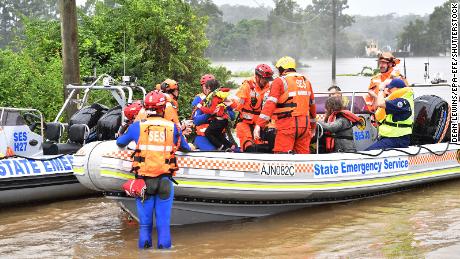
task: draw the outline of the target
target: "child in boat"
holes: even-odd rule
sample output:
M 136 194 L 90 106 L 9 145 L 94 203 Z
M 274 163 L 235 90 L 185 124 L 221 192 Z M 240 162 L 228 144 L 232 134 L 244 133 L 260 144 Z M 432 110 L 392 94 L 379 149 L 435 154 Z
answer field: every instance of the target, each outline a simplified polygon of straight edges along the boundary
M 353 132 L 352 127 L 356 124 L 361 122 L 361 118 L 349 111 L 344 108 L 342 98 L 337 96 L 332 96 L 327 99 L 325 104 L 327 113 L 326 114 L 326 118 L 327 122 L 318 121 L 318 124 L 322 126 L 325 131 L 326 151 L 327 153 L 334 152 L 355 152 L 356 149 L 353 137 Z
M 230 88 L 221 88 L 220 84 L 217 80 L 213 79 L 206 82 L 204 89 L 207 96 L 197 107 L 205 114 L 211 115 L 209 121 L 209 125 L 205 131 L 205 135 L 214 146 L 219 150 L 231 150 L 235 152 L 236 146 L 226 139 L 224 132 L 228 125 L 229 116 L 227 112 L 227 107 L 224 102 L 226 102 L 227 98 L 230 93 Z

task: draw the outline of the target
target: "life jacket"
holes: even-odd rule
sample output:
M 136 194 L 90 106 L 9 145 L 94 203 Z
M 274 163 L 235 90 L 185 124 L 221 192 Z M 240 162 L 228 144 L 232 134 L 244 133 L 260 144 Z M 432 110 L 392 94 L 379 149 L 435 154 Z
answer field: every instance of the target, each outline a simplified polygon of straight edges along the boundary
M 340 115 L 344 117 L 352 123 L 352 127 L 357 124 L 362 123 L 363 119 L 351 112 L 347 110 L 340 110 L 342 111 L 337 111 L 332 113 L 328 118 L 327 123 L 331 123 L 335 121 L 337 117 L 337 115 Z M 335 139 L 336 137 L 330 132 L 325 132 L 326 152 L 330 153 L 334 151 L 335 143 Z M 349 139 L 353 140 L 353 136 Z M 342 129 L 345 130 L 350 128 L 345 128 L 347 129 Z
M 368 89 L 374 91 L 374 92 L 377 96 L 380 88 L 381 83 L 382 84 L 386 86 L 390 83 L 392 79 L 398 78 L 403 79 L 406 84 L 406 86 L 408 86 L 408 82 L 407 81 L 401 74 L 399 70 L 392 67 L 388 71 L 384 73 L 380 73 L 371 78 L 371 81 L 368 87 Z M 373 106 L 374 98 L 369 95 L 365 95 L 365 100 L 367 107 L 369 111 L 374 111 L 375 109 Z
M 256 84 L 254 77 L 250 79 L 246 80 L 242 84 L 246 84 L 249 89 L 249 96 L 238 96 L 241 98 L 246 100 L 240 109 L 239 117 L 241 121 L 250 124 L 254 124 L 260 114 L 265 99 L 268 97 L 269 87 L 265 87 L 264 89 L 260 89 Z
M 384 120 L 380 120 L 381 124 L 378 129 L 379 131 L 379 135 L 383 137 L 399 137 L 407 135 L 412 134 L 412 127 L 414 120 L 414 103 L 413 92 L 411 88 L 407 87 L 396 90 L 387 98 L 393 100 L 391 99 L 401 98 L 405 99 L 409 102 L 411 110 L 411 116 L 405 120 L 401 121 L 393 122 L 393 114 L 385 114 Z
M 196 131 L 196 134 L 199 136 L 205 136 L 205 132 L 208 127 L 209 127 L 209 123 L 204 123 L 202 124 L 201 124 L 195 127 Z
M 278 100 L 274 114 L 278 119 L 290 117 L 305 116 L 309 116 L 310 97 L 312 90 L 310 82 L 302 75 L 294 72 L 295 73 L 289 73 L 285 75 L 280 77 L 283 83 L 284 89 L 283 93 Z
M 213 99 L 216 98 L 220 98 L 220 102 L 216 107 L 216 113 L 212 114 L 209 120 L 211 120 L 216 117 L 221 117 L 227 119 L 229 118 L 229 116 L 226 112 L 226 106 L 223 102 L 230 94 L 230 89 L 228 88 L 218 88 L 212 92 L 206 97 L 204 101 L 204 105 L 207 107 L 211 107 Z
M 165 174 L 171 174 L 175 175 L 175 171 L 178 170 L 175 155 L 176 150 L 179 145 L 180 138 L 177 145 L 174 144 L 174 130 L 175 124 L 172 122 L 163 118 L 158 117 L 154 117 L 140 122 L 140 134 L 136 149 L 133 155 L 132 171 L 141 176 L 156 177 Z

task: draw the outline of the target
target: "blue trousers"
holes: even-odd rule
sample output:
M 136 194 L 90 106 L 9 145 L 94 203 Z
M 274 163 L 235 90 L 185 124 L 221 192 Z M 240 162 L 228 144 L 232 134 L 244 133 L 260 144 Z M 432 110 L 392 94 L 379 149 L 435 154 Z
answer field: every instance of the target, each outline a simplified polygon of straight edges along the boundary
M 371 150 L 381 149 L 396 148 L 407 148 L 410 144 L 410 135 L 406 135 L 400 137 L 390 138 L 382 137 L 381 139 L 374 143 L 366 149 L 366 151 Z
M 195 146 L 202 151 L 213 151 L 217 149 L 209 140 L 207 137 L 203 136 L 196 136 L 194 142 Z
M 162 182 L 167 180 L 170 185 L 170 192 L 168 197 L 158 194 L 156 195 L 149 195 L 143 202 L 141 198 L 136 198 L 138 216 L 139 218 L 139 233 L 138 248 L 147 248 L 152 246 L 153 213 L 155 212 L 157 236 L 157 248 L 162 249 L 171 247 L 170 223 L 172 204 L 173 204 L 174 190 L 172 182 L 167 178 L 163 178 Z M 163 196 L 163 199 L 159 197 Z

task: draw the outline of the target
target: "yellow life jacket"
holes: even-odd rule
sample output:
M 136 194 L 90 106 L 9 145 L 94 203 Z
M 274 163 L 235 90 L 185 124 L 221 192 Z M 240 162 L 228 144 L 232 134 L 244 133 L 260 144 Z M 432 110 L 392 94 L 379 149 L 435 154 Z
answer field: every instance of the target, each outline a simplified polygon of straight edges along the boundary
M 414 120 L 414 105 L 413 92 L 411 88 L 408 87 L 397 90 L 391 94 L 393 95 L 392 99 L 401 98 L 405 99 L 409 102 L 411 110 L 411 116 L 405 120 L 401 121 L 393 122 L 393 114 L 387 114 L 382 121 L 380 120 L 381 124 L 379 127 L 379 135 L 383 137 L 399 137 L 407 135 L 412 134 L 412 127 Z M 389 99 L 391 95 L 387 98 Z

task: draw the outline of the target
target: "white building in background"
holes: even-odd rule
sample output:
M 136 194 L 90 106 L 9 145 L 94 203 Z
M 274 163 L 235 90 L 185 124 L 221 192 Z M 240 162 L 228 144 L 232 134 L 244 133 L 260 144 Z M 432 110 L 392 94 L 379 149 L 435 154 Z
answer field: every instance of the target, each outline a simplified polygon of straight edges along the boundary
M 365 45 L 366 56 L 369 57 L 374 57 L 378 55 L 378 54 L 382 52 L 379 50 L 377 42 L 374 40 L 368 40 L 366 46 Z

